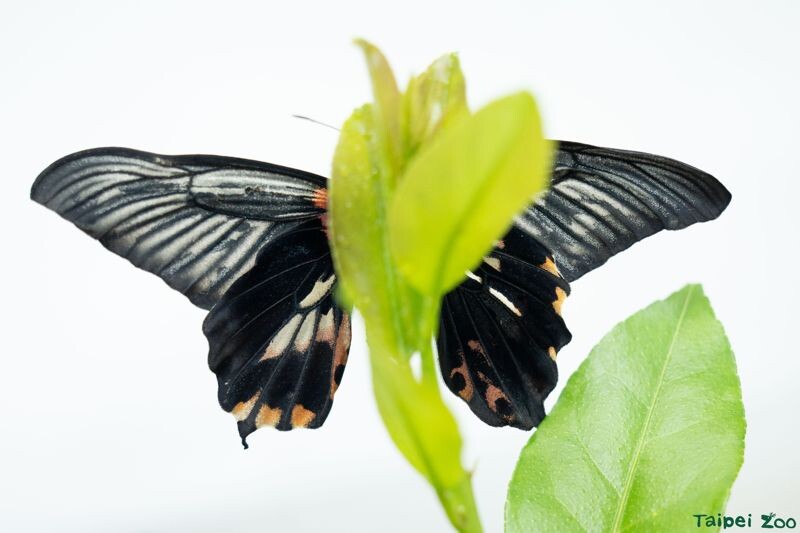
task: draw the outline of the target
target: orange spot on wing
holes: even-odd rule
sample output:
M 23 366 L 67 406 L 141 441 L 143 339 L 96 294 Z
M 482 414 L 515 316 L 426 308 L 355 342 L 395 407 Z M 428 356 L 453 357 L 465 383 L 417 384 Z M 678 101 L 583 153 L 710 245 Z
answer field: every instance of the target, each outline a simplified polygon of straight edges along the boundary
M 468 372 L 467 366 L 462 354 L 461 354 L 462 363 L 459 367 L 452 369 L 450 373 L 450 379 L 452 380 L 456 374 L 461 375 L 465 384 L 463 388 L 458 391 L 458 395 L 464 400 L 468 402 L 472 399 L 474 392 L 474 386 L 471 378 Z
M 291 423 L 294 428 L 303 427 L 307 427 L 317 415 L 300 404 L 296 404 L 292 410 L 291 417 Z
M 508 398 L 503 391 L 492 382 L 486 375 L 481 372 L 478 372 L 478 377 L 487 387 L 484 395 L 484 399 L 491 411 L 492 411 L 496 414 L 501 415 L 507 422 L 514 416 L 505 416 L 498 412 L 497 402 L 501 399 L 510 404 Z
M 335 378 L 337 368 L 342 365 L 345 365 L 347 361 L 351 338 L 350 323 L 350 318 L 348 314 L 343 314 L 336 339 L 334 350 L 334 356 L 331 373 L 331 386 L 330 397 L 332 398 L 338 387 Z
M 246 419 L 250 414 L 254 406 L 260 395 L 260 393 L 256 393 L 255 395 L 245 402 L 240 402 L 235 405 L 231 411 L 232 414 L 237 421 L 242 421 Z
M 320 209 L 327 209 L 328 197 L 328 192 L 327 188 L 317 188 L 312 194 L 312 202 L 314 206 Z
M 468 342 L 468 346 L 471 350 L 480 354 L 486 357 L 486 353 L 484 348 L 480 341 L 476 340 L 471 340 L 469 341 Z
M 550 346 L 548 349 L 548 354 L 554 362 L 557 358 L 557 352 L 555 348 L 556 347 Z
M 267 405 L 260 406 L 260 408 L 255 420 L 256 429 L 265 426 L 276 426 L 280 420 L 283 411 L 279 408 L 271 408 Z
M 548 257 L 539 267 L 555 275 L 560 277 L 561 275 L 555 263 L 552 258 Z
M 502 415 L 498 410 L 497 402 L 502 399 L 508 404 L 508 399 L 501 389 L 492 384 L 488 384 L 485 395 L 486 402 L 491 411 L 507 420 L 511 419 L 506 415 Z
M 555 311 L 560 317 L 561 314 L 561 308 L 564 301 L 566 297 L 566 293 L 560 286 L 555 288 L 556 299 L 552 304 Z

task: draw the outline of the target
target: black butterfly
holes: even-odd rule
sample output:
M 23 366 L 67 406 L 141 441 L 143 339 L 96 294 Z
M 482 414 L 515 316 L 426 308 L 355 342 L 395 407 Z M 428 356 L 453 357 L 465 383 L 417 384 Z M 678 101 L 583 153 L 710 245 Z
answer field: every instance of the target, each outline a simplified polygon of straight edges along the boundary
M 205 155 L 165 156 L 122 148 L 100 148 L 71 154 L 48 167 L 35 181 L 30 195 L 135 265 L 157 275 L 197 305 L 210 310 L 202 328 L 210 344 L 209 365 L 218 378 L 220 405 L 235 416 L 242 439 L 265 424 L 281 430 L 320 427 L 327 417 L 347 360 L 350 342 L 350 316 L 333 300 L 336 278 L 326 232 L 327 180 L 314 174 L 257 161 Z M 557 382 L 556 352 L 572 339 L 559 310 L 570 290 L 569 283 L 640 240 L 663 229 L 677 229 L 718 217 L 732 196 L 714 177 L 685 164 L 655 155 L 560 142 L 549 192 L 518 217 L 513 227 L 466 280 L 443 299 L 438 345 L 441 372 L 448 388 L 463 399 L 480 419 L 491 425 L 531 429 L 545 417 L 543 402 Z

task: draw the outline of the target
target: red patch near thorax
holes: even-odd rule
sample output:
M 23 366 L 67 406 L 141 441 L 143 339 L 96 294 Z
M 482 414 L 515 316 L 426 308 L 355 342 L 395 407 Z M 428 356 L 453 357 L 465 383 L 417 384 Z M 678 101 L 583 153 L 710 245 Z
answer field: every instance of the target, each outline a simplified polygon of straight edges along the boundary
M 327 210 L 328 196 L 328 192 L 326 187 L 315 189 L 312 195 L 312 201 L 315 207 L 325 210 Z
M 324 213 L 320 215 L 320 219 L 323 225 L 323 228 L 327 236 L 328 230 L 328 215 L 327 211 L 328 199 L 328 192 L 327 188 L 317 188 L 312 195 L 312 202 L 315 207 L 324 210 Z

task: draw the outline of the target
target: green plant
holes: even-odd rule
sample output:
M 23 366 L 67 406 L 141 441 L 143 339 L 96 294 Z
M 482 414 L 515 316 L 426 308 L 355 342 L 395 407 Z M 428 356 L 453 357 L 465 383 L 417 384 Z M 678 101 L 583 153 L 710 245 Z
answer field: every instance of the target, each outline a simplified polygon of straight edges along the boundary
M 400 92 L 386 60 L 374 46 L 360 40 L 370 68 L 375 101 L 356 110 L 343 126 L 335 155 L 330 196 L 330 224 L 335 262 L 342 286 L 342 298 L 357 307 L 365 319 L 375 395 L 383 421 L 397 447 L 434 488 L 453 525 L 464 532 L 481 530 L 468 473 L 460 463 L 461 438 L 455 421 L 440 397 L 432 348 L 441 296 L 475 266 L 534 194 L 546 187 L 549 148 L 542 135 L 537 111 L 532 96 L 522 93 L 503 98 L 470 115 L 467 105 L 463 78 L 456 55 L 441 56 L 425 73 L 411 80 L 405 93 Z M 417 353 L 421 359 L 421 378 L 412 374 L 411 359 Z
M 693 526 L 693 513 L 721 513 L 743 460 L 745 424 L 741 393 L 733 354 L 723 330 L 700 286 L 691 284 L 662 301 L 656 302 L 620 323 L 602 339 L 570 379 L 556 405 L 523 450 L 509 488 L 506 510 L 506 531 L 681 531 Z
M 498 100 L 472 114 L 467 107 L 464 77 L 456 55 L 443 55 L 401 91 L 384 56 L 371 43 L 357 41 L 367 59 L 375 101 L 356 109 L 342 128 L 334 158 L 329 209 L 332 248 L 340 286 L 339 300 L 359 309 L 365 321 L 375 396 L 382 419 L 395 445 L 435 491 L 453 526 L 461 531 L 482 531 L 469 474 L 461 462 L 462 441 L 456 422 L 441 399 L 432 345 L 443 295 L 457 285 L 507 231 L 516 215 L 547 187 L 552 149 L 544 137 L 533 96 L 521 92 Z M 743 419 L 735 365 L 724 337 L 699 289 L 691 287 L 627 320 L 599 345 L 570 383 L 556 408 L 525 449 L 510 487 L 506 525 L 511 531 L 626 528 L 666 515 L 652 515 L 655 503 L 647 489 L 649 482 L 660 482 L 669 490 L 657 494 L 661 499 L 679 495 L 676 505 L 690 500 L 720 510 L 741 462 Z M 718 458 L 721 475 L 710 476 L 708 483 L 694 483 L 683 470 L 674 480 L 691 484 L 681 493 L 658 461 L 649 459 L 655 429 L 673 428 L 691 437 L 685 452 L 723 435 L 727 451 Z M 692 372 L 686 401 L 678 401 L 683 388 L 667 382 L 677 365 Z M 703 467 L 700 453 L 691 461 L 676 461 L 673 448 L 664 448 L 662 460 L 684 468 Z M 557 491 L 568 491 L 580 517 L 565 518 Z M 606 491 L 608 502 L 587 497 L 582 482 Z M 672 339 L 666 355 L 652 348 L 661 338 Z M 654 402 L 648 411 L 638 409 L 639 395 Z M 620 479 L 609 479 L 604 467 L 618 466 Z M 719 376 L 706 378 L 694 373 L 713 367 Z M 702 351 L 703 363 L 692 362 L 691 347 Z M 411 368 L 414 357 L 420 357 L 421 371 L 417 377 Z M 663 398 L 675 396 L 674 411 L 666 410 Z M 585 419 L 594 423 L 586 434 L 576 424 Z M 597 447 L 604 451 L 599 464 L 589 452 Z M 615 503 L 611 515 L 593 505 Z M 679 525 L 675 514 L 663 524 Z M 619 465 L 630 459 L 634 465 L 626 470 Z M 604 390 L 616 392 L 612 398 L 601 397 Z M 684 307 L 673 317 L 678 299 Z M 705 431 L 706 423 L 721 431 Z M 623 436 L 610 431 L 620 426 Z M 560 455 L 563 448 L 575 456 Z

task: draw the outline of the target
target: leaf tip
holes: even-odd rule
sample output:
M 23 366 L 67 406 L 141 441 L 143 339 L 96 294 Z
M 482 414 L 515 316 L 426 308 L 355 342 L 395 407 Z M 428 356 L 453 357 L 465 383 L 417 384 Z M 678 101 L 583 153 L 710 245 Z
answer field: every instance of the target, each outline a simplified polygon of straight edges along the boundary
M 352 39 L 352 41 L 354 45 L 364 50 L 371 48 L 376 48 L 372 44 L 372 43 L 365 39 L 361 37 L 357 37 Z

